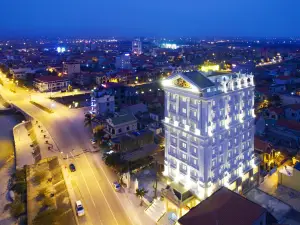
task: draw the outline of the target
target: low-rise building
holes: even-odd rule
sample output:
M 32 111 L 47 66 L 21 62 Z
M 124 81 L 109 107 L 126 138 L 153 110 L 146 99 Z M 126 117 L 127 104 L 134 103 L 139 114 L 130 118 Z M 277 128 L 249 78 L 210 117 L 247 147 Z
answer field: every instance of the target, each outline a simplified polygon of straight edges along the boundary
M 41 92 L 44 92 L 66 90 L 68 87 L 70 83 L 69 79 L 64 77 L 50 76 L 41 76 L 43 77 L 35 78 L 35 79 L 33 83 L 34 87 Z
M 222 187 L 211 196 L 203 201 L 195 207 L 190 210 L 186 215 L 179 219 L 179 224 L 184 225 L 217 225 L 215 224 L 224 225 L 267 225 L 268 213 L 266 209 L 259 205 L 232 191 L 224 187 Z
M 91 113 L 97 115 L 104 115 L 111 114 L 115 112 L 115 99 L 114 95 L 111 95 L 104 90 L 102 91 L 92 91 L 91 96 Z
M 79 74 L 81 71 L 80 67 L 80 63 L 76 62 L 64 62 L 63 65 L 63 74 L 69 77 L 70 78 L 72 78 L 74 74 Z
M 36 71 L 30 68 L 12 68 L 14 69 L 10 69 L 10 71 L 12 74 L 14 79 L 26 80 L 27 79 L 27 75 L 30 74 L 34 74 L 35 72 Z
M 131 114 L 126 114 L 124 115 L 115 115 L 114 117 L 106 119 L 106 125 L 105 132 L 108 134 L 109 138 L 113 138 L 118 137 L 124 135 L 129 132 L 136 131 L 137 129 L 137 120 L 135 116 Z

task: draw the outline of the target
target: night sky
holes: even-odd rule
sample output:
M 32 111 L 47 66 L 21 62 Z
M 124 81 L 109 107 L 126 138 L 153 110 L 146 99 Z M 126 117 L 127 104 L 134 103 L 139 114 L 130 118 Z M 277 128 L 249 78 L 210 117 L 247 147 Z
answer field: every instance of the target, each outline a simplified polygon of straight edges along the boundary
M 300 0 L 181 0 L 60 0 L 1 0 L 0 36 L 37 36 L 41 35 L 58 36 L 113 36 L 158 36 L 163 37 L 196 36 L 200 37 L 217 36 L 239 36 L 268 37 L 275 36 L 279 37 L 300 36 Z

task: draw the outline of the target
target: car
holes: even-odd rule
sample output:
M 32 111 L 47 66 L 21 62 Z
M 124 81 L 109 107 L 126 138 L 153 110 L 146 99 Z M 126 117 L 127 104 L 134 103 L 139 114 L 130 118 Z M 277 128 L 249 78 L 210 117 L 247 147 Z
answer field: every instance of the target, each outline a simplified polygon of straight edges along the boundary
M 77 216 L 83 216 L 85 214 L 84 209 L 80 200 L 76 201 L 76 210 Z
M 92 140 L 91 138 L 91 143 L 94 144 L 96 144 L 96 140 L 93 138 Z
M 121 187 L 121 186 L 116 180 L 114 183 L 113 181 L 113 186 L 115 191 L 120 191 Z
M 69 166 L 71 172 L 75 172 L 76 170 L 76 168 L 74 164 L 72 162 Z

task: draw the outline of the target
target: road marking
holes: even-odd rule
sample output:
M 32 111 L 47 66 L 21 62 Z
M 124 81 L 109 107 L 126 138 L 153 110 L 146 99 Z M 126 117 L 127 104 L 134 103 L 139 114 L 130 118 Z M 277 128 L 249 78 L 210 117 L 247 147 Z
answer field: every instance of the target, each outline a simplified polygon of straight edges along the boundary
M 118 199 L 120 204 L 121 204 L 122 207 L 125 212 L 125 213 L 129 219 L 132 225 L 133 224 L 134 224 L 130 216 L 126 213 L 127 211 L 124 207 L 121 200 L 117 194 L 113 189 L 111 185 L 108 185 L 112 188 L 113 192 Z M 104 170 L 101 165 L 99 166 L 102 171 L 104 174 L 109 184 L 110 184 L 110 182 L 107 176 L 105 171 Z M 129 202 L 131 203 L 130 199 Z M 141 222 L 140 224 L 142 224 Z M 139 218 L 138 219 L 139 221 Z
M 83 154 L 89 166 L 92 171 L 93 177 L 94 175 L 95 181 L 96 181 L 99 188 L 105 200 L 105 201 L 107 204 L 117 224 L 118 224 L 118 222 L 108 202 L 104 194 L 102 189 L 101 188 L 99 183 L 91 166 L 85 154 L 85 153 Z M 109 181 L 109 186 L 111 186 L 110 183 Z
M 102 225 L 103 225 L 103 224 L 100 218 L 101 218 L 98 211 L 96 207 L 96 205 L 91 195 L 91 193 L 86 181 L 81 170 L 80 169 L 80 173 L 84 180 L 86 186 L 88 190 L 89 194 L 94 206 L 96 209 L 97 215 L 99 216 L 99 220 Z M 77 164 L 78 159 L 75 158 L 72 152 L 70 152 L 70 153 Z M 81 195 L 81 192 L 79 186 L 77 185 L 77 181 L 75 181 L 76 184 Z M 93 224 L 92 221 L 91 222 L 90 220 L 91 224 Z

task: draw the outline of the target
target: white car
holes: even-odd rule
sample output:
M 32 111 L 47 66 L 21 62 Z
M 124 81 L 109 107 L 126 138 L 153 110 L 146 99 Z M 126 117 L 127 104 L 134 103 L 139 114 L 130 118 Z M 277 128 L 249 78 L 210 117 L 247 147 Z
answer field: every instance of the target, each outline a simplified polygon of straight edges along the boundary
M 83 216 L 85 214 L 84 209 L 80 200 L 76 201 L 76 211 L 78 216 Z
M 96 140 L 93 138 L 92 140 L 91 138 L 91 143 L 94 144 L 96 144 Z

